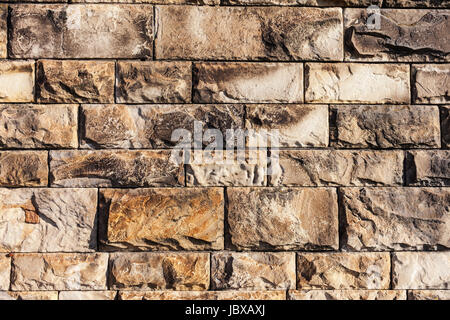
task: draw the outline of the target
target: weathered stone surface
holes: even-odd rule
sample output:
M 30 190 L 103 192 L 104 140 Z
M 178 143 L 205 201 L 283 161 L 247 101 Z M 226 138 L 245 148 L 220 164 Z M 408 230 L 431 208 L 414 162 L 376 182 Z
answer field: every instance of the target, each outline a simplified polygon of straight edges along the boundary
M 383 9 L 379 10 L 380 28 L 374 29 L 373 22 L 367 21 L 374 18 L 374 13 L 366 9 L 346 9 L 344 16 L 345 40 L 345 56 L 347 60 L 378 61 L 450 61 L 450 42 L 448 38 L 448 32 L 450 28 L 450 13 L 445 10 L 421 10 Z
M 72 3 L 111 3 L 109 2 L 118 3 L 136 3 L 157 4 L 161 4 L 165 5 L 172 4 L 183 5 L 181 4 L 192 5 L 219 5 L 221 0 L 71 0 Z
M 390 258 L 389 253 L 301 253 L 297 254 L 297 289 L 389 289 L 390 277 Z
M 54 254 L 14 254 L 12 264 L 12 290 L 16 291 L 41 290 L 106 290 L 106 275 L 108 263 L 108 254 L 102 253 L 84 254 L 78 253 Z
M 280 253 L 264 252 L 251 252 L 247 253 L 229 252 L 212 253 L 212 265 L 211 269 L 212 285 L 213 289 L 259 290 L 266 290 L 287 289 L 295 287 L 295 253 L 279 252 Z
M 113 189 L 106 189 L 101 191 L 102 196 L 101 213 L 106 221 L 107 229 L 105 243 L 111 247 L 139 250 L 215 250 L 223 249 L 224 198 L 222 188 L 191 188 L 187 189 L 173 188 L 165 188 L 163 189 L 137 189 L 133 190 Z
M 450 289 L 450 252 L 398 252 L 393 254 L 392 261 L 392 275 L 393 285 L 395 289 Z
M 9 290 L 10 284 L 11 263 L 11 259 L 4 254 L 0 254 L 0 291 L 3 290 Z
M 97 4 L 79 5 L 51 4 L 47 5 L 24 5 L 10 6 L 9 52 L 12 57 L 41 58 L 144 58 L 152 56 L 153 25 L 153 13 L 152 6 L 142 5 L 117 4 L 113 5 Z
M 406 300 L 406 290 L 290 290 L 288 293 L 288 300 Z
M 99 187 L 122 186 L 177 186 L 184 185 L 184 169 L 182 164 L 177 164 L 171 154 L 171 150 L 145 150 L 133 151 L 103 150 L 89 151 L 70 150 L 66 151 L 50 151 L 50 160 L 51 182 L 52 186 L 76 187 Z
M 241 250 L 265 250 L 338 249 L 339 245 L 338 236 L 338 210 L 337 195 L 334 189 L 319 188 L 315 189 L 307 188 L 229 188 L 227 192 L 228 200 L 228 222 L 232 245 Z
M 450 188 L 342 188 L 343 218 L 341 230 L 342 234 L 341 243 L 346 250 L 367 250 L 371 251 L 386 250 L 430 250 L 444 248 L 450 248 L 450 209 L 448 205 L 450 201 Z
M 232 63 L 195 63 L 194 68 L 193 80 L 194 82 L 194 94 L 193 98 L 195 103 L 237 103 L 241 102 L 262 103 L 299 103 L 303 102 L 303 64 L 287 63 Z
M 192 62 L 186 62 L 143 61 L 125 61 L 117 63 L 118 69 L 118 73 L 116 83 L 116 92 L 117 102 L 122 103 L 189 103 L 191 100 L 192 78 Z
M 274 166 L 273 174 L 270 177 L 270 183 L 274 185 L 297 186 L 354 186 L 377 185 L 402 185 L 403 181 L 403 152 L 399 151 L 374 151 L 326 150 L 283 150 L 279 152 L 278 165 Z
M 0 102 L 33 102 L 34 99 L 35 71 L 34 61 L 0 61 Z M 2 14 L 0 10 L 0 15 Z
M 223 0 L 224 5 L 283 5 L 292 6 L 296 5 L 319 6 L 354 6 L 367 7 L 373 4 L 377 5 L 381 7 L 383 0 Z
M 122 300 L 286 300 L 286 292 L 281 290 L 272 290 L 270 291 L 146 291 L 123 291 L 119 292 L 119 299 Z
M 450 106 L 441 106 L 440 109 L 441 129 L 442 143 L 442 147 L 445 148 L 449 149 L 450 147 Z
M 236 60 L 259 60 L 263 59 L 276 60 L 342 60 L 343 56 L 342 47 L 342 9 L 334 8 L 321 9 L 317 8 L 296 8 L 214 7 L 162 6 L 157 8 L 156 22 L 157 26 L 157 32 L 155 50 L 157 59 Z
M 109 105 L 91 105 L 82 107 L 82 116 L 84 120 L 84 125 L 82 129 L 82 147 L 133 148 L 164 148 L 176 146 L 179 142 L 170 140 L 175 129 L 185 129 L 189 131 L 194 139 L 194 121 L 200 121 L 204 129 L 219 129 L 225 137 L 226 129 L 244 129 L 244 107 L 240 105 L 150 105 L 143 106 Z
M 448 0 L 385 0 L 385 6 L 390 7 L 419 7 L 428 8 L 435 7 L 450 8 L 450 1 Z
M 306 102 L 325 103 L 406 103 L 410 103 L 409 66 L 400 64 L 368 64 L 346 63 L 335 64 L 327 63 L 307 63 L 305 66 L 305 96 Z
M 56 291 L 24 291 L 20 292 L 6 291 L 0 291 L 0 300 L 58 300 L 58 292 Z
M 7 21 L 8 9 L 7 5 L 3 4 L 1 5 L 0 6 L 0 58 L 6 58 L 7 56 Z
M 409 291 L 408 292 L 408 300 L 450 300 L 450 290 L 411 290 Z
M 192 153 L 190 161 L 186 166 L 186 177 L 187 185 L 192 186 L 265 186 L 267 181 L 267 152 L 264 150 L 252 150 L 235 152 L 219 151 L 211 156 L 209 152 L 197 150 Z
M 205 290 L 209 289 L 210 275 L 210 264 L 209 253 L 116 253 L 111 255 L 110 284 L 113 289 L 130 290 Z
M 395 106 L 391 105 L 387 106 L 358 106 L 336 106 L 332 107 L 332 112 L 334 121 L 331 139 L 332 141 L 332 146 L 348 148 L 419 148 L 440 147 L 440 135 L 439 112 L 438 108 L 434 106 Z
M 61 291 L 59 294 L 59 300 L 114 300 L 117 293 L 116 291 Z
M 47 152 L 43 151 L 0 151 L 0 186 L 14 187 L 23 186 L 47 186 L 48 180 Z
M 37 66 L 37 87 L 36 92 L 38 102 L 51 103 L 56 103 L 61 102 L 68 103 L 72 102 L 87 103 L 105 103 L 114 102 L 114 88 L 115 66 L 113 61 L 86 61 L 64 60 L 39 60 Z
M 422 150 L 418 151 L 410 151 L 407 155 L 408 163 L 411 165 L 407 169 L 406 179 L 408 185 L 433 186 L 450 186 L 450 151 L 440 150 L 429 151 L 427 150 Z
M 97 191 L 93 189 L 67 189 L 30 188 L 26 189 L 0 189 L 0 252 L 82 252 L 95 250 L 97 238 L 97 228 L 95 219 L 97 202 Z
M 412 85 L 412 90 L 414 103 L 426 103 L 424 104 L 432 103 L 441 104 L 450 102 L 450 65 L 446 64 L 428 64 L 426 65 L 413 65 L 412 70 L 412 76 L 413 80 Z M 450 50 L 450 40 L 449 43 L 449 52 Z
M 328 106 L 324 105 L 295 105 L 288 104 L 284 105 L 246 105 L 246 128 L 261 133 L 265 130 L 269 136 L 272 130 L 277 130 L 278 144 L 273 141 L 268 141 L 271 146 L 286 147 L 324 147 L 328 146 L 329 138 Z
M 77 105 L 27 105 L 9 104 L 7 105 L 0 105 L 0 148 L 20 148 L 24 149 L 33 148 L 74 148 L 78 147 L 77 126 L 78 109 Z

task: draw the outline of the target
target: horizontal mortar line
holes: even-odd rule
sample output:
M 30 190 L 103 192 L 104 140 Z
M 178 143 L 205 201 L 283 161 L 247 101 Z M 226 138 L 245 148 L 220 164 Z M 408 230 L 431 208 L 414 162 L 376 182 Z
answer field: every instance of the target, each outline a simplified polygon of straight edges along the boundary
M 240 151 L 263 151 L 266 149 L 282 151 L 336 151 L 372 151 L 376 152 L 409 151 L 413 152 L 416 151 L 448 151 L 450 148 L 426 148 L 422 147 L 418 148 L 368 148 L 344 148 L 322 147 L 282 147 L 278 148 L 269 146 L 267 147 L 263 147 L 259 149 L 255 148 L 235 149 L 231 150 L 223 149 L 216 149 L 216 151 L 231 151 L 235 152 Z M 59 152 L 68 151 L 129 151 L 171 151 L 175 148 L 168 147 L 166 148 L 66 148 L 58 149 L 32 148 L 28 149 L 18 148 L 8 148 L 0 149 L 0 152 L 15 152 L 19 151 L 27 152 L 27 151 L 31 152 L 35 151 L 38 152 L 55 151 Z M 206 149 L 193 149 L 192 147 L 191 152 L 204 150 Z

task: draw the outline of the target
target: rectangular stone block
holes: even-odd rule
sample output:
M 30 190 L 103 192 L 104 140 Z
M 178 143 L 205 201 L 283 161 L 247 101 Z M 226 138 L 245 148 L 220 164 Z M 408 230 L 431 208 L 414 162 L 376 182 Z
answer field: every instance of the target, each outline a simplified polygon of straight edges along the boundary
M 22 188 L 20 189 L 0 189 L 0 252 L 84 252 L 96 250 L 97 245 L 97 225 L 96 221 L 97 193 L 96 189 L 74 189 Z
M 339 245 L 338 232 L 338 210 L 337 195 L 335 189 L 319 188 L 314 189 L 308 188 L 228 188 L 227 192 L 228 204 L 228 221 L 231 244 L 239 250 L 323 250 L 338 249 Z
M 307 103 L 358 103 L 375 104 L 384 103 L 409 103 L 410 99 L 409 66 L 405 64 L 370 64 L 348 63 L 330 64 L 332 63 L 305 63 L 305 98 Z
M 243 5 L 247 6 L 252 5 L 259 5 L 294 6 L 298 5 L 313 6 L 343 6 L 352 6 L 367 7 L 371 5 L 377 5 L 381 7 L 383 1 L 379 0 L 223 0 L 223 4 L 228 5 Z
M 212 277 L 212 288 L 222 290 L 236 289 L 239 290 L 283 290 L 295 287 L 295 253 L 281 252 L 251 252 L 247 253 L 231 252 L 212 253 L 212 265 L 211 269 Z
M 171 154 L 171 150 L 96 150 L 94 151 L 69 150 L 65 151 L 50 151 L 50 178 L 52 186 L 73 187 L 99 187 L 122 186 L 138 187 L 149 186 L 179 186 L 184 185 L 184 170 L 183 165 L 177 163 Z
M 342 30 L 342 12 L 340 8 L 275 8 L 251 7 L 159 6 L 156 9 L 156 29 L 155 50 L 157 59 L 229 60 L 279 60 L 283 61 L 302 60 L 343 60 L 342 43 L 343 39 Z
M 422 150 L 418 151 L 409 151 L 407 154 L 408 164 L 410 165 L 406 173 L 406 181 L 408 185 L 427 186 L 450 186 L 450 151 L 440 150 Z
M 418 103 L 428 104 L 432 103 L 439 104 L 450 103 L 450 64 L 423 64 L 421 65 L 412 65 L 412 91 L 414 103 L 420 104 Z M 450 44 L 449 46 L 449 52 L 450 50 Z
M 0 58 L 6 58 L 7 56 L 7 23 L 8 7 L 6 4 L 2 4 L 1 6 L 0 4 Z
M 288 300 L 406 300 L 406 290 L 290 290 L 288 293 Z
M 189 162 L 186 166 L 186 181 L 188 186 L 265 186 L 267 182 L 267 151 L 263 150 L 217 151 L 211 155 L 209 151 L 196 150 L 191 153 L 191 157 Z
M 276 147 L 327 147 L 329 140 L 329 117 L 328 106 L 324 105 L 295 105 L 290 104 L 280 105 L 256 105 L 250 104 L 246 106 L 246 128 L 262 135 L 265 130 L 269 138 L 275 133 L 279 143 L 274 139 L 267 139 L 267 144 Z
M 0 254 L 0 291 L 5 290 L 9 290 L 10 284 L 11 263 L 11 261 L 10 257 L 5 254 Z
M 114 291 L 61 291 L 59 294 L 59 299 L 57 300 L 114 300 L 118 292 Z
M 408 290 L 408 300 L 450 300 L 450 290 Z
M 336 253 L 298 253 L 297 258 L 297 289 L 324 289 L 328 290 L 335 289 L 389 289 L 390 281 L 390 257 L 389 253 L 349 253 L 340 252 Z
M 56 291 L 22 291 L 18 292 L 8 291 L 0 291 L 0 300 L 58 300 L 58 292 Z
M 104 242 L 108 247 L 132 250 L 218 250 L 223 249 L 224 193 L 221 188 L 156 188 L 154 189 L 107 189 L 101 190 L 101 201 L 100 208 L 101 218 L 106 226 Z
M 35 65 L 34 61 L 12 61 L 4 60 L 0 62 L 0 102 L 34 102 L 35 71 Z M 2 14 L 0 9 L 0 20 Z M 0 32 L 0 38 L 1 36 L 1 30 Z M 1 48 L 0 53 L 1 55 Z
M 194 134 L 194 122 L 198 121 L 203 127 L 202 136 L 206 129 L 219 129 L 224 137 L 227 129 L 244 129 L 244 105 L 142 105 L 138 106 L 126 105 L 91 105 L 82 107 L 82 116 L 84 120 L 84 124 L 81 129 L 81 147 L 110 148 L 170 148 L 179 144 L 178 140 L 172 141 L 172 134 L 177 129 L 184 129 L 190 132 L 193 141 L 200 142 Z M 205 138 L 204 145 L 208 145 Z
M 393 285 L 395 289 L 450 289 L 450 252 L 397 252 L 393 254 L 392 261 L 392 273 Z
M 46 151 L 0 151 L 0 186 L 10 187 L 29 186 L 47 186 L 48 182 L 48 169 L 47 160 L 48 156 Z
M 440 139 L 440 132 L 439 111 L 436 106 L 420 106 L 416 105 L 408 106 L 384 106 L 380 105 L 374 106 L 368 106 L 357 105 L 353 106 L 332 106 L 331 111 L 333 120 L 331 134 L 331 146 L 342 148 L 438 148 L 441 146 Z
M 342 188 L 341 192 L 343 217 L 341 232 L 341 244 L 345 250 L 389 251 L 416 250 L 433 250 L 450 248 L 450 208 L 445 204 L 450 204 L 450 188 Z
M 435 7 L 450 8 L 450 1 L 448 0 L 386 0 L 384 1 L 384 5 L 388 7 L 413 7 L 428 8 Z
M 450 42 L 445 40 L 448 36 L 448 32 L 450 28 L 450 13 L 445 10 L 424 10 L 382 9 L 378 11 L 379 26 L 374 26 L 374 11 L 366 9 L 351 9 L 347 8 L 344 14 L 345 42 L 345 60 L 376 61 L 410 61 L 414 62 L 429 61 L 449 61 Z
M 193 75 L 194 87 L 193 98 L 195 103 L 241 103 L 245 102 L 254 103 L 303 103 L 303 65 L 298 63 L 240 63 L 230 62 L 228 63 L 198 63 L 194 64 Z
M 78 148 L 77 128 L 78 124 L 78 105 L 33 105 L 5 104 L 0 106 L 0 149 L 12 148 L 31 149 L 58 148 Z
M 110 263 L 110 288 L 124 290 L 208 290 L 210 281 L 210 262 L 209 253 L 168 253 L 117 253 L 111 254 Z
M 14 254 L 12 261 L 12 291 L 60 290 L 106 290 L 106 276 L 108 264 L 108 254 L 102 253 L 82 254 L 84 253 L 75 253 L 33 254 Z
M 47 103 L 56 103 L 60 102 L 67 103 L 114 103 L 114 88 L 115 66 L 114 61 L 86 61 L 64 60 L 40 60 L 37 64 L 37 86 L 36 93 L 38 102 Z
M 75 0 L 71 0 L 72 3 L 111 3 L 109 2 L 116 3 L 137 3 L 156 4 L 169 5 L 167 4 L 185 5 L 183 4 L 190 5 L 219 5 L 221 0 L 130 0 Z M 40 0 L 38 1 L 44 1 Z
M 114 5 L 98 4 L 79 5 L 75 4 L 57 4 L 31 5 L 10 5 L 9 53 L 11 57 L 18 58 L 145 58 L 152 57 L 153 27 L 153 7 L 148 5 L 113 4 Z
M 186 62 L 145 61 L 119 61 L 117 65 L 116 93 L 117 103 L 187 103 L 191 102 L 192 77 L 192 62 Z
M 286 300 L 286 292 L 281 290 L 273 290 L 269 291 L 123 291 L 119 292 L 119 299 L 122 300 Z
M 270 178 L 270 185 L 297 186 L 340 186 L 403 185 L 403 166 L 404 156 L 402 151 L 371 151 L 365 150 L 361 151 L 341 150 L 281 150 L 279 154 L 278 164 L 275 164 L 273 172 Z
M 450 106 L 441 106 L 440 109 L 441 129 L 442 143 L 442 147 L 445 148 L 449 149 L 450 147 Z

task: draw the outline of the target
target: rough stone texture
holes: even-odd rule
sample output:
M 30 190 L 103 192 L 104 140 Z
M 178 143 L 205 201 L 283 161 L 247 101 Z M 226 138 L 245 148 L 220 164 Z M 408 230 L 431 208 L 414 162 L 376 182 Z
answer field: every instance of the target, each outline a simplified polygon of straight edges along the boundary
M 303 289 L 389 289 L 390 277 L 390 258 L 389 253 L 298 253 L 297 258 L 297 289 Z
M 114 300 L 117 293 L 116 291 L 61 291 L 59 294 L 59 300 Z
M 84 120 L 84 125 L 81 132 L 82 147 L 131 148 L 164 148 L 176 146 L 179 141 L 171 141 L 172 134 L 175 129 L 185 129 L 189 131 L 194 139 L 194 120 L 203 123 L 203 129 L 219 129 L 225 137 L 226 129 L 244 129 L 244 105 L 158 105 L 154 106 L 98 105 L 92 105 L 82 107 L 82 116 Z
M 362 106 L 358 105 L 356 106 L 336 106 L 332 107 L 332 112 L 334 120 L 333 129 L 331 133 L 332 146 L 348 148 L 432 148 L 440 147 L 440 134 L 439 111 L 437 107 L 433 106 L 420 106 L 416 105 L 410 106 Z
M 0 186 L 14 187 L 23 186 L 47 186 L 48 180 L 47 151 L 0 151 Z
M 246 128 L 258 132 L 266 131 L 269 136 L 272 130 L 277 130 L 278 140 L 278 144 L 273 141 L 268 141 L 271 146 L 288 147 L 328 147 L 329 137 L 328 106 L 324 105 L 295 105 L 287 104 L 285 105 L 246 105 Z
M 272 290 L 270 291 L 152 291 L 147 292 L 143 291 L 125 291 L 119 292 L 119 299 L 122 300 L 286 300 L 286 292 L 279 290 Z
M 215 153 L 211 156 L 209 152 L 197 150 L 192 154 L 189 164 L 186 164 L 186 181 L 188 186 L 265 186 L 267 182 L 267 152 L 264 150 L 254 150 L 242 151 L 244 154 L 235 151 L 228 152 L 226 151 Z M 214 158 L 220 159 L 217 162 Z
M 210 276 L 210 264 L 209 253 L 115 253 L 111 254 L 110 281 L 110 288 L 128 290 L 206 290 L 209 288 Z
M 408 291 L 408 300 L 450 300 L 450 290 L 410 290 L 412 291 Z
M 58 292 L 56 291 L 24 291 L 20 292 L 6 291 L 0 291 L 0 300 L 58 300 Z
M 450 147 L 450 106 L 442 106 L 440 109 L 441 129 L 442 143 L 442 147 L 445 148 L 449 149 Z
M 395 188 L 342 188 L 343 216 L 342 225 L 340 229 L 342 233 L 341 243 L 344 248 L 350 250 L 362 250 L 377 251 L 394 250 L 398 251 L 407 250 L 428 250 L 450 248 L 450 209 L 448 205 L 450 201 L 450 188 Z
M 307 63 L 305 66 L 305 96 L 306 102 L 313 103 L 366 103 L 370 104 L 383 103 L 410 103 L 409 71 L 409 66 L 400 64 L 367 64 L 345 63 L 336 64 L 326 63 Z
M 318 189 L 304 188 L 229 188 L 227 192 L 228 202 L 228 220 L 231 243 L 239 250 L 265 250 L 335 249 L 339 248 L 338 233 L 338 208 L 336 190 L 323 188 Z
M 187 5 L 219 5 L 221 0 L 71 0 L 72 3 L 107 3 L 111 2 L 116 3 L 136 3 L 157 4 L 161 4 L 166 5 L 171 4 L 182 5 L 186 4 Z M 43 0 L 38 0 L 41 1 Z
M 35 71 L 35 66 L 34 61 L 0 61 L 0 102 L 32 102 L 34 99 Z M 2 14 L 0 9 L 0 19 Z
M 279 154 L 278 166 L 274 166 L 273 173 L 270 178 L 270 183 L 274 185 L 297 186 L 331 186 L 402 185 L 403 181 L 403 152 L 399 151 L 368 151 L 332 150 L 292 150 L 286 151 L 282 150 Z
M 40 60 L 37 65 L 37 88 L 36 93 L 38 102 L 49 103 L 56 103 L 60 102 L 67 103 L 75 102 L 84 103 L 110 103 L 114 102 L 114 80 L 115 66 L 113 61 L 102 61 L 48 60 Z
M 450 102 L 450 64 L 428 64 L 426 65 L 413 65 L 412 70 L 412 76 L 413 80 L 412 85 L 412 91 L 414 103 L 422 103 L 426 104 L 433 103 L 441 104 Z M 449 51 L 450 49 L 450 40 L 449 43 Z
M 182 164 L 177 164 L 173 158 L 170 150 L 160 150 L 156 151 L 150 150 L 131 151 L 105 150 L 87 151 L 71 150 L 69 151 L 51 151 L 50 156 L 51 160 L 50 164 L 51 180 L 52 186 L 75 187 L 99 187 L 122 186 L 177 186 L 184 185 L 184 169 Z
M 422 150 L 418 151 L 410 151 L 407 156 L 408 160 L 412 165 L 408 168 L 406 176 L 407 184 L 410 185 L 433 186 L 450 186 L 450 151 L 441 150 L 431 151 Z
M 390 7 L 421 7 L 425 8 L 432 7 L 437 7 L 450 8 L 450 1 L 448 0 L 385 0 L 385 6 Z
M 337 8 L 320 9 L 316 8 L 268 8 L 216 7 L 162 6 L 157 8 L 156 22 L 157 26 L 157 32 L 155 50 L 157 59 L 174 59 L 219 60 L 260 60 L 264 59 L 275 60 L 342 60 L 343 55 L 342 48 L 342 11 Z
M 13 291 L 44 290 L 106 290 L 106 275 L 108 263 L 108 254 L 102 253 L 84 254 L 78 253 L 54 254 L 16 254 L 13 256 L 11 285 Z
M 41 188 L 35 189 L 29 188 L 27 189 L 0 189 L 0 252 L 81 252 L 96 250 L 97 235 L 96 217 L 97 193 L 95 189 L 55 189 Z
M 392 259 L 392 278 L 394 289 L 450 289 L 450 252 L 402 252 L 394 253 Z
M 228 252 L 212 253 L 212 264 L 211 268 L 212 288 L 215 289 L 258 290 L 266 290 L 287 289 L 295 287 L 295 253 L 280 252 L 276 253 L 266 252 L 252 252 L 248 253 Z
M 117 102 L 122 103 L 189 103 L 191 100 L 192 78 L 192 62 L 142 61 L 126 61 L 117 63 L 118 72 L 116 82 L 116 92 Z
M 380 29 L 373 29 L 373 22 L 368 21 L 369 17 L 374 17 L 373 13 L 366 9 L 346 9 L 344 15 L 345 39 L 345 56 L 347 60 L 380 61 L 450 61 L 450 42 L 448 38 L 448 32 L 450 28 L 450 13 L 445 10 L 407 10 L 397 9 L 379 10 Z
M 288 300 L 406 300 L 406 291 L 402 290 L 290 290 L 288 293 Z
M 302 64 L 289 63 L 196 63 L 194 66 L 194 73 L 193 77 L 194 85 L 194 94 L 193 98 L 195 103 L 235 103 L 240 102 L 263 103 L 299 103 L 303 102 L 303 68 Z
M 3 290 L 8 290 L 10 285 L 10 279 L 11 263 L 11 259 L 4 254 L 0 254 L 0 291 Z
M 146 58 L 152 56 L 153 25 L 153 13 L 152 6 L 117 4 L 113 5 L 97 4 L 76 5 L 50 4 L 48 5 L 24 5 L 10 6 L 9 50 L 10 56 L 17 58 L 23 57 L 28 58 Z
M 372 4 L 381 5 L 383 1 L 381 0 L 223 0 L 224 5 L 285 5 L 292 6 L 296 5 L 319 6 L 354 6 L 367 7 Z
M 110 189 L 102 190 L 102 218 L 106 220 L 107 230 L 105 241 L 107 245 L 117 248 L 123 248 L 134 250 L 217 250 L 223 249 L 223 242 L 224 198 L 222 189 L 216 188 L 193 188 L 187 189 L 173 188 L 165 189 L 146 189 L 130 190 Z
M 7 5 L 2 4 L 1 6 L 0 4 L 0 58 L 6 58 L 7 56 L 7 21 L 8 9 Z

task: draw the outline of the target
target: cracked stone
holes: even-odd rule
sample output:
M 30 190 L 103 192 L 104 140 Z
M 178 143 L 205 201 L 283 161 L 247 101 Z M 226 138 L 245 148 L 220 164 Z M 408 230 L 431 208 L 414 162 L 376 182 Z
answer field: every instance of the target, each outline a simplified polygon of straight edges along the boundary
M 428 104 L 433 103 L 438 104 L 442 104 L 450 102 L 450 65 L 440 64 L 428 64 L 426 65 L 412 65 L 412 71 L 413 81 L 412 85 L 413 99 L 415 103 L 421 103 Z
M 34 61 L 12 61 L 4 60 L 0 62 L 0 102 L 34 102 L 35 70 L 35 65 Z M 0 20 L 2 13 L 0 9 Z M 0 32 L 0 38 L 1 36 L 1 30 Z
M 107 189 L 101 190 L 101 214 L 107 229 L 104 241 L 108 247 L 136 250 L 218 250 L 223 249 L 223 240 L 224 200 L 223 191 L 219 188 L 191 188 L 187 189 L 173 188 L 165 188 L 163 189 L 137 189 L 133 190 Z
M 46 151 L 0 151 L 0 186 L 12 187 L 27 186 L 47 186 L 48 182 L 48 176 L 47 153 Z

